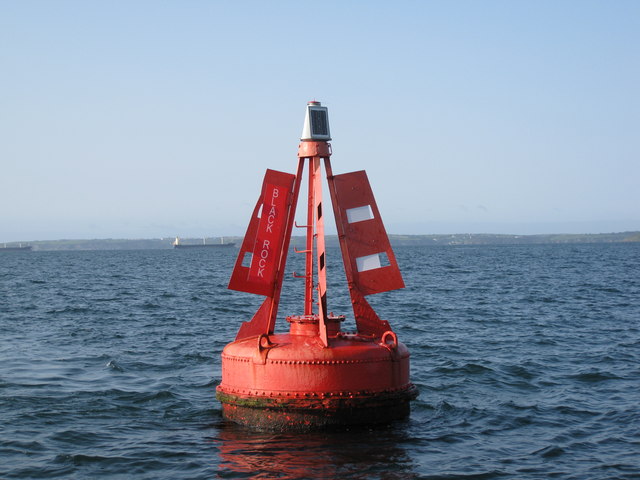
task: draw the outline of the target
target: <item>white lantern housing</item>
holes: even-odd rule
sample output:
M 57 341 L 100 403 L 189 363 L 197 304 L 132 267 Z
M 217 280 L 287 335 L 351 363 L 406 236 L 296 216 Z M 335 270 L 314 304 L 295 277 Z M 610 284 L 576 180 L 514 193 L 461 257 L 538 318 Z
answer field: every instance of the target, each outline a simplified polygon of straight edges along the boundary
M 307 104 L 305 117 L 301 140 L 306 141 L 327 141 L 331 140 L 329 127 L 328 114 L 328 108 L 321 106 L 321 103 L 316 101 L 312 101 Z

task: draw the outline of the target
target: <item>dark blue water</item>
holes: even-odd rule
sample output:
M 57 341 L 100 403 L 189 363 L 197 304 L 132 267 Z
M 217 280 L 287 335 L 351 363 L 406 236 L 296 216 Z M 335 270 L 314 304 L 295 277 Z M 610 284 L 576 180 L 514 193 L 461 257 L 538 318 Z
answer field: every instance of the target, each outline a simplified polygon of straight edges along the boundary
M 395 249 L 408 288 L 368 298 L 382 317 L 389 320 L 412 354 L 412 378 L 421 391 L 408 420 L 383 428 L 299 435 L 258 433 L 223 422 L 214 394 L 220 378 L 220 351 L 258 306 L 262 298 L 225 289 L 236 253 L 213 250 L 167 251 L 6 253 L 0 256 L 0 478 L 117 478 L 156 479 L 265 478 L 448 479 L 531 478 L 591 479 L 640 478 L 640 244 L 605 244 L 601 245 L 462 246 Z M 336 249 L 329 252 L 330 308 L 336 313 L 351 314 Z M 279 321 L 286 315 L 302 313 L 302 283 L 289 275 Z M 300 256 L 294 257 L 289 269 L 301 271 Z

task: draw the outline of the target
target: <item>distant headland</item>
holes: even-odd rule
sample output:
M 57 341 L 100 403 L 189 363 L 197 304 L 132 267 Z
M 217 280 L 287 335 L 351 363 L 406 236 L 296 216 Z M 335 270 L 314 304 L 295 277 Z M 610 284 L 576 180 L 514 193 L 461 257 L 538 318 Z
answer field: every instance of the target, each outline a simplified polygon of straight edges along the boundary
M 640 242 L 640 231 L 627 232 L 594 234 L 549 234 L 527 235 L 493 234 L 460 234 L 404 235 L 394 234 L 388 235 L 393 246 L 479 245 L 565 244 L 578 243 L 613 243 Z M 8 247 L 19 244 L 31 246 L 33 251 L 76 250 L 132 250 L 155 249 L 172 249 L 175 236 L 155 239 L 73 239 L 12 242 L 5 243 Z M 223 240 L 227 243 L 235 242 L 236 246 L 233 250 L 242 243 L 242 237 L 225 236 Z M 327 246 L 338 246 L 338 240 L 335 236 L 327 236 Z M 183 243 L 195 243 L 202 242 L 202 238 L 183 238 Z M 304 237 L 293 237 L 293 243 L 303 247 Z M 220 243 L 220 237 L 206 238 L 207 243 Z

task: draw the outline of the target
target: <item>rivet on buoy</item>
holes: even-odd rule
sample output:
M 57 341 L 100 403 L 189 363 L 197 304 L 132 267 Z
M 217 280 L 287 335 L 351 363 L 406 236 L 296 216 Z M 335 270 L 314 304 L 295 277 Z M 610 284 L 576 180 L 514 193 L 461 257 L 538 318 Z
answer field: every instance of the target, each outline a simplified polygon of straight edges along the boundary
M 242 324 L 235 338 L 222 352 L 222 379 L 216 390 L 225 419 L 257 428 L 277 430 L 307 430 L 331 426 L 384 423 L 405 417 L 409 414 L 411 401 L 417 397 L 417 390 L 409 378 L 409 352 L 385 319 L 381 320 L 364 297 L 405 287 L 365 171 L 333 175 L 330 159 L 332 152 L 327 108 L 315 100 L 307 104 L 302 136 L 298 149 L 298 165 L 296 175 L 267 169 L 229 284 L 230 289 L 265 296 L 264 301 L 251 320 Z M 306 230 L 306 247 L 297 253 L 305 254 L 305 275 L 295 275 L 305 282 L 303 315 L 288 315 L 289 333 L 274 334 L 286 263 L 294 222 L 305 166 L 308 170 L 307 223 L 299 227 Z M 356 327 L 355 333 L 341 332 L 340 327 L 346 316 L 328 313 L 327 277 L 322 188 L 322 164 L 325 170 Z

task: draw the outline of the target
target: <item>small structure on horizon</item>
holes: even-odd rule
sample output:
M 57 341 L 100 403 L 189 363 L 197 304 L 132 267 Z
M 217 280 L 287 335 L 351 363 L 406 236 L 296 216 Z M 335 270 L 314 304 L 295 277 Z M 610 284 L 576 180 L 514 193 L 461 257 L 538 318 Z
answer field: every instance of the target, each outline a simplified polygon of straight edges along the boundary
M 222 236 L 220 239 L 220 243 L 206 243 L 206 238 L 202 238 L 202 243 L 190 243 L 186 244 L 181 241 L 180 237 L 176 236 L 174 241 L 172 244 L 176 249 L 193 248 L 207 248 L 212 247 L 216 248 L 225 247 L 233 247 L 236 243 L 224 243 L 224 239 Z

